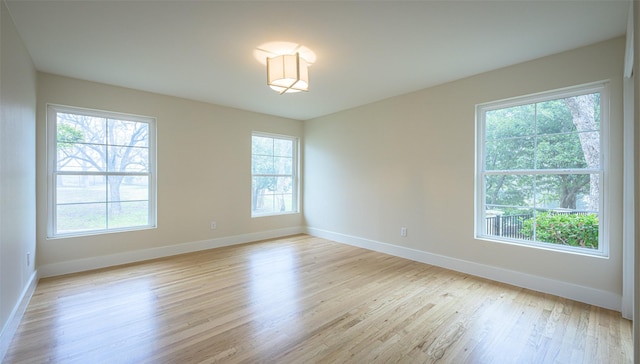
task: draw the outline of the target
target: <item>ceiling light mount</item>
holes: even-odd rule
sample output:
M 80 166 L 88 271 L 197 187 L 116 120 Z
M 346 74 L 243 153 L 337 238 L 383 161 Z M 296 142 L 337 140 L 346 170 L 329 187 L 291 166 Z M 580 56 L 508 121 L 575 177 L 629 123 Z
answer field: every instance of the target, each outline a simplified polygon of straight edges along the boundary
M 300 57 L 300 55 L 297 51 L 295 54 L 285 54 L 272 57 L 267 57 L 266 63 L 267 67 L 267 83 L 272 89 L 281 94 L 287 93 L 291 93 L 309 90 L 309 85 L 308 64 L 306 60 Z

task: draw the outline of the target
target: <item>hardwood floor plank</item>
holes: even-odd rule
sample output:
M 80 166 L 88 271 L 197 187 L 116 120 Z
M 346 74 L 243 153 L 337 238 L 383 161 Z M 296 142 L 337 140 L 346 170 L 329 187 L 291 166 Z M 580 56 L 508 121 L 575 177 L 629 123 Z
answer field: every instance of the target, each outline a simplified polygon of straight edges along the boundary
M 40 280 L 3 363 L 387 363 L 631 363 L 632 349 L 631 322 L 620 317 L 620 313 L 387 255 L 303 235 L 222 248 L 88 272 Z

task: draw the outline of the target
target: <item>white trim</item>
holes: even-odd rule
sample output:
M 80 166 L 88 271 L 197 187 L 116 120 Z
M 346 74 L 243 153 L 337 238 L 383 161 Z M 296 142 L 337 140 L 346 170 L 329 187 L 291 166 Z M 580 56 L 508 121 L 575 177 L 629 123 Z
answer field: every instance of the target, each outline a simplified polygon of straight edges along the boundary
M 193 252 L 240 244 L 292 235 L 300 234 L 304 232 L 304 228 L 300 227 L 286 228 L 231 236 L 159 247 L 141 250 L 131 251 L 108 255 L 74 260 L 57 263 L 47 264 L 39 267 L 40 277 L 44 278 L 66 274 L 98 269 L 108 267 L 166 257 Z
M 620 311 L 621 296 L 614 293 L 538 276 L 445 256 L 349 235 L 338 233 L 316 228 L 308 227 L 306 232 L 311 235 L 354 246 L 387 254 L 460 272 L 520 287 L 554 295 L 613 310 Z
M 19 299 L 8 318 L 5 325 L 0 332 L 0 362 L 2 362 L 7 352 L 13 338 L 17 330 L 28 305 L 34 293 L 38 280 L 38 271 L 34 271 L 30 277 L 28 283 L 24 288 Z
M 622 301 L 621 312 L 623 317 L 629 319 L 633 319 L 634 272 L 635 213 L 635 168 L 634 145 L 635 130 L 634 125 L 634 75 L 632 78 L 623 78 L 623 97 L 624 101 L 623 106 L 624 110 L 623 155 L 623 232 L 623 252 L 622 275 Z
M 634 51 L 634 32 L 633 1 L 629 1 L 629 8 L 627 25 L 626 36 L 626 50 L 625 55 L 624 70 L 623 74 L 625 78 L 630 78 L 633 73 Z
M 524 105 L 558 99 L 575 96 L 584 95 L 596 92 L 600 92 L 601 89 L 608 87 L 610 80 L 604 80 L 552 90 L 517 96 L 500 100 L 485 102 L 476 105 L 476 108 L 488 111 L 517 106 Z
M 634 143 L 635 134 L 634 119 L 634 102 L 635 92 L 640 92 L 634 88 L 635 76 L 633 71 L 634 65 L 634 13 L 633 4 L 631 0 L 630 5 L 626 36 L 625 65 L 623 83 L 623 211 L 622 220 L 623 224 L 622 239 L 623 244 L 622 281 L 622 297 L 621 312 L 623 317 L 632 320 L 634 316 L 634 287 L 635 225 L 635 181 L 636 177 Z

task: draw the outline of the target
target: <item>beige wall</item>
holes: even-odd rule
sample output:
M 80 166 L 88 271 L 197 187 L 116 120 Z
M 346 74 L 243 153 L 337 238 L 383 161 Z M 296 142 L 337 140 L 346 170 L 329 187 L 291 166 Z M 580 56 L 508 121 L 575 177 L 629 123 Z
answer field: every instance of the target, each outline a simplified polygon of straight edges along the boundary
M 261 131 L 302 137 L 302 122 L 193 101 L 46 74 L 38 73 L 37 139 L 38 213 L 38 266 L 45 267 L 66 262 L 151 249 L 301 226 L 303 222 L 301 213 L 274 217 L 251 218 L 250 208 L 251 198 L 250 159 L 251 131 Z M 46 103 L 58 104 L 157 117 L 157 186 L 157 207 L 158 229 L 61 239 L 46 240 L 46 160 L 45 141 Z M 217 221 L 217 229 L 212 231 L 209 226 L 211 220 Z
M 464 79 L 305 122 L 305 220 L 310 228 L 364 241 L 380 242 L 441 256 L 507 270 L 604 291 L 616 297 L 621 295 L 621 284 L 622 99 L 622 77 L 624 50 L 624 37 Z M 606 259 L 474 239 L 474 202 L 475 104 L 608 79 L 611 81 L 611 114 L 610 182 L 608 199 L 610 223 L 609 230 L 610 257 Z M 408 227 L 408 237 L 400 237 L 400 226 Z M 437 70 L 418 70 L 422 72 L 437 72 Z
M 36 102 L 36 73 L 30 57 L 17 33 L 4 1 L 0 1 L 1 24 L 0 117 L 0 334 L 0 362 L 16 323 L 14 319 L 22 314 L 16 312 L 23 294 L 34 275 L 34 256 L 36 252 L 35 228 L 35 124 Z M 26 255 L 28 251 L 31 255 L 31 264 L 27 265 Z

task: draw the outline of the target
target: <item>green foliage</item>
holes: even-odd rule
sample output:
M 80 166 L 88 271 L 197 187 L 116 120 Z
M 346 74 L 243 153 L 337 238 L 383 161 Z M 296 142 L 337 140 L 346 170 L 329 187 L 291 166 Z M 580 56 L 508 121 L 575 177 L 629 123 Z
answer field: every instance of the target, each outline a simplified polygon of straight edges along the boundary
M 568 214 L 549 212 L 542 212 L 537 214 L 535 218 L 527 219 L 523 221 L 523 226 L 521 233 L 533 239 L 534 230 L 533 225 L 535 220 L 535 240 L 542 242 L 596 249 L 598 248 L 598 216 L 595 214 Z
M 553 208 L 558 207 L 576 209 L 581 196 L 588 195 L 590 178 L 589 174 L 575 174 L 538 176 L 526 175 L 514 175 L 508 171 L 587 168 L 588 164 L 582 146 L 581 137 L 599 138 L 597 129 L 592 133 L 581 133 L 577 128 L 571 112 L 564 99 L 557 99 L 487 111 L 485 115 L 485 170 L 490 171 L 506 171 L 485 176 L 486 205 L 501 206 L 498 208 L 531 206 L 536 201 L 536 208 Z M 595 100 L 593 113 L 599 125 L 599 92 L 581 97 L 591 97 Z
M 59 149 L 64 149 L 73 147 L 75 143 L 82 142 L 84 138 L 83 132 L 81 130 L 77 129 L 70 125 L 61 123 L 57 125 L 57 145 Z

